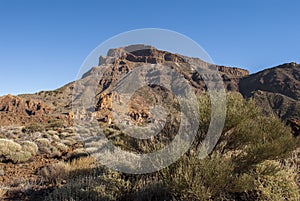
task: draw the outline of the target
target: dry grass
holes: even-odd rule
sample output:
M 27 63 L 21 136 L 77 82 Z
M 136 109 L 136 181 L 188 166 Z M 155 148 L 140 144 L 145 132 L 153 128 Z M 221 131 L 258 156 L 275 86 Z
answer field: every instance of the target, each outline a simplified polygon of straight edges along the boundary
M 0 185 L 0 199 L 4 198 L 5 194 L 8 192 L 9 188 L 2 185 L 1 187 Z

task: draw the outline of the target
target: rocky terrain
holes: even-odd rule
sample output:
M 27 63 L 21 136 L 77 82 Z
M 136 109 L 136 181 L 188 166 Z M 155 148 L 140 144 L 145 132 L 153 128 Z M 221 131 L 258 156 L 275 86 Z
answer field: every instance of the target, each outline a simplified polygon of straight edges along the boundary
M 51 165 L 64 161 L 72 161 L 77 158 L 88 155 L 84 148 L 81 137 L 73 126 L 72 99 L 76 100 L 76 93 L 74 97 L 73 90 L 76 85 L 75 81 L 55 90 L 39 92 L 35 94 L 24 94 L 16 96 L 8 95 L 0 97 L 0 182 L 2 186 L 0 193 L 4 200 L 12 200 L 37 199 L 32 191 L 36 189 L 38 193 L 43 194 L 43 189 L 47 189 L 65 184 L 66 181 L 55 181 L 55 173 L 51 174 Z M 295 63 L 288 63 L 250 75 L 248 70 L 234 67 L 218 66 L 206 63 L 199 59 L 159 50 L 151 46 L 141 45 L 133 45 L 109 50 L 106 57 L 100 56 L 99 61 L 99 66 L 94 67 L 83 75 L 80 82 L 84 84 L 100 72 L 104 74 L 97 82 L 94 105 L 92 112 L 99 123 L 106 126 L 114 125 L 115 120 L 112 114 L 113 107 L 111 102 L 118 101 L 118 94 L 114 90 L 126 75 L 142 65 L 161 64 L 176 70 L 181 74 L 196 94 L 201 94 L 207 90 L 205 79 L 198 74 L 192 65 L 201 65 L 208 69 L 216 68 L 227 92 L 237 92 L 242 94 L 244 98 L 249 99 L 253 98 L 262 109 L 265 114 L 279 117 L 291 128 L 294 135 L 299 137 L 300 129 L 300 65 Z M 152 121 L 150 107 L 159 103 L 168 108 L 170 113 L 176 113 L 178 105 L 171 92 L 158 85 L 152 85 L 138 90 L 131 99 L 128 111 L 118 111 L 119 116 L 124 115 L 128 117 L 128 122 L 133 122 L 139 125 L 143 125 Z M 169 84 L 179 90 L 184 86 L 174 80 Z M 163 76 L 150 74 L 151 79 L 163 79 Z M 147 70 L 142 72 L 148 74 Z M 11 151 L 17 154 L 12 155 Z M 48 180 L 44 181 L 45 176 Z
M 300 74 L 300 65 L 295 63 L 288 63 L 273 68 L 267 69 L 262 71 L 240 79 L 239 90 L 245 97 L 253 97 L 257 100 L 258 104 L 262 106 L 268 113 L 273 113 L 284 120 L 288 120 L 290 118 L 299 118 L 300 112 L 299 98 Z
M 295 119 L 299 118 L 300 112 L 299 100 L 300 94 L 300 71 L 299 64 L 293 63 L 288 63 L 253 74 L 249 74 L 247 70 L 235 67 L 215 66 L 220 73 L 226 90 L 229 91 L 238 91 L 246 98 L 254 98 L 266 113 L 275 115 L 286 121 L 291 118 Z M 97 97 L 96 110 L 98 119 L 105 122 L 111 121 L 111 103 L 113 96 L 111 92 L 120 79 L 130 71 L 142 64 L 160 64 L 168 66 L 175 69 L 180 72 L 196 91 L 204 91 L 207 89 L 203 80 L 191 67 L 191 63 L 210 66 L 199 59 L 188 57 L 159 50 L 151 46 L 137 45 L 114 49 L 109 50 L 106 57 L 101 56 L 99 60 L 99 66 L 109 66 L 100 81 L 97 90 Z M 0 98 L 0 125 L 26 125 L 35 122 L 45 122 L 51 119 L 61 119 L 70 125 L 72 117 L 72 93 L 74 86 L 74 82 L 66 85 L 59 89 L 52 91 L 44 91 L 33 94 L 25 94 L 14 97 L 10 95 L 4 96 Z M 131 116 L 136 120 L 141 116 L 148 116 L 146 110 L 140 107 L 140 111 L 131 110 Z M 83 79 L 96 73 L 101 67 L 93 67 L 90 71 L 83 75 Z M 136 96 L 136 100 L 143 101 L 138 104 L 147 105 L 140 96 Z M 162 102 L 161 98 L 157 97 L 156 102 Z M 142 94 L 146 91 L 139 91 Z M 153 94 L 157 94 L 156 90 Z

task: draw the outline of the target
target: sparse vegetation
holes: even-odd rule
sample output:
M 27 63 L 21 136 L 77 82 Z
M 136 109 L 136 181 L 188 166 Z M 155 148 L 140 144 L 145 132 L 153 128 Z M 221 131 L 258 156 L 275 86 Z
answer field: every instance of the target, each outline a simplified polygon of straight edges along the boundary
M 30 124 L 26 126 L 23 128 L 22 127 L 22 132 L 27 133 L 41 132 L 44 131 L 44 126 L 40 124 L 36 123 L 31 123 L 33 124 Z
M 56 119 L 52 119 L 54 120 L 49 120 L 47 125 L 45 127 L 46 130 L 51 130 L 64 127 L 64 122 L 62 120 Z
M 17 143 L 12 140 L 6 139 L 0 139 L 0 161 L 10 161 L 14 163 L 20 163 L 28 161 L 30 158 L 36 154 L 36 148 L 33 143 L 24 142 L 23 146 Z
M 299 140 L 291 135 L 291 131 L 278 119 L 272 116 L 265 116 L 252 100 L 245 100 L 239 94 L 229 93 L 227 99 L 228 103 L 226 121 L 223 133 L 212 153 L 204 159 L 198 159 L 198 152 L 201 146 L 201 142 L 205 136 L 210 122 L 210 101 L 208 95 L 199 96 L 200 112 L 200 126 L 195 140 L 189 151 L 176 162 L 170 166 L 155 173 L 142 175 L 130 175 L 110 170 L 98 164 L 92 156 L 81 146 L 75 131 L 71 128 L 64 128 L 63 124 L 55 121 L 45 125 L 31 125 L 23 128 L 22 132 L 14 127 L 8 134 L 2 133 L 0 141 L 0 154 L 2 162 L 6 161 L 14 163 L 19 163 L 27 161 L 38 153 L 45 154 L 47 158 L 56 158 L 55 162 L 44 165 L 36 173 L 40 179 L 34 183 L 55 187 L 41 199 L 51 201 L 103 200 L 136 201 L 153 200 L 162 201 L 193 200 L 197 201 L 236 200 L 242 201 L 263 200 L 269 201 L 278 200 L 286 200 L 297 201 L 299 197 L 299 187 L 297 183 L 299 169 L 297 169 L 297 155 L 291 158 L 291 153 L 299 144 Z M 103 131 L 115 145 L 127 150 L 139 153 L 148 152 L 159 149 L 165 144 L 172 140 L 172 136 L 176 135 L 176 128 L 168 125 L 163 129 L 163 137 L 169 136 L 171 139 L 164 139 L 164 143 L 160 144 L 161 137 L 156 138 L 146 141 L 127 139 L 120 129 L 113 124 Z M 33 185 L 22 188 L 22 182 L 17 182 L 18 189 L 23 193 L 28 192 Z M 8 194 L 12 190 L 8 187 L 2 189 L 1 194 Z M 91 146 L 100 146 L 97 142 L 91 142 Z M 4 139 L 10 136 L 13 140 Z M 63 154 L 66 160 L 62 161 Z
M 23 141 L 22 143 L 21 141 L 22 149 L 23 151 L 31 153 L 32 156 L 35 156 L 36 155 L 38 151 L 38 147 L 34 142 L 28 141 Z
M 299 197 L 298 187 L 296 182 L 297 168 L 294 163 L 288 167 L 279 159 L 289 158 L 296 145 L 295 140 L 290 131 L 281 121 L 273 117 L 265 117 L 255 105 L 254 101 L 247 101 L 237 94 L 228 94 L 228 110 L 225 128 L 222 136 L 212 154 L 204 159 L 199 159 L 196 154 L 186 154 L 178 161 L 170 166 L 155 173 L 144 175 L 128 175 L 108 170 L 92 162 L 87 162 L 81 159 L 76 159 L 71 163 L 65 163 L 64 167 L 68 176 L 66 180 L 66 185 L 53 191 L 46 199 L 50 201 L 66 200 L 129 200 L 196 200 L 200 201 L 213 200 L 288 200 L 297 201 Z M 200 112 L 202 116 L 198 140 L 204 136 L 208 126 L 210 113 L 208 105 L 209 101 L 207 96 L 202 96 L 199 101 L 203 104 Z M 195 152 L 199 151 L 200 144 L 195 143 L 191 149 Z

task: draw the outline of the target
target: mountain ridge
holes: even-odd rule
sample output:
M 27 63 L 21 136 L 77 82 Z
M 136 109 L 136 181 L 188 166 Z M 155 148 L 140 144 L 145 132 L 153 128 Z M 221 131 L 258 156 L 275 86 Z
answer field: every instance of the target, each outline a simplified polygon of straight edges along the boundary
M 263 109 L 266 113 L 275 115 L 285 121 L 292 118 L 300 118 L 300 65 L 294 62 L 283 64 L 254 73 L 250 74 L 248 70 L 242 68 L 217 65 L 214 66 L 219 72 L 224 84 L 226 91 L 240 92 L 246 98 L 253 98 Z M 192 86 L 197 91 L 205 91 L 206 89 L 202 78 L 191 68 L 191 64 L 201 64 L 209 68 L 214 64 L 209 64 L 197 58 L 193 58 L 165 51 L 159 50 L 152 46 L 142 45 L 141 44 L 111 49 L 108 52 L 106 57 L 102 56 L 99 57 L 99 66 L 92 68 L 82 76 L 82 79 L 94 73 L 102 66 L 107 67 L 99 83 L 98 89 L 102 89 L 98 92 L 96 109 L 101 113 L 108 113 L 111 109 L 109 106 L 111 99 L 107 89 L 112 87 L 126 74 L 141 64 L 161 64 L 166 65 L 179 71 Z M 23 94 L 15 96 L 8 95 L 0 97 L 0 108 L 7 108 L 8 104 L 13 102 L 16 97 L 22 102 L 30 100 L 44 102 L 44 107 L 49 108 L 50 113 L 32 113 L 27 116 L 24 112 L 18 113 L 18 109 L 13 111 L 0 110 L 1 119 L 0 125 L 4 125 L 19 124 L 23 125 L 36 121 L 34 117 L 48 120 L 52 118 L 59 119 L 71 123 L 72 115 L 72 96 L 75 82 L 71 82 L 60 88 L 52 91 L 43 91 L 33 94 Z M 106 124 L 109 118 L 108 114 L 97 117 L 104 120 Z M 26 120 L 20 121 L 16 116 L 21 115 Z M 19 110 L 26 110 L 23 105 Z M 133 116 L 137 113 L 142 111 L 135 111 Z

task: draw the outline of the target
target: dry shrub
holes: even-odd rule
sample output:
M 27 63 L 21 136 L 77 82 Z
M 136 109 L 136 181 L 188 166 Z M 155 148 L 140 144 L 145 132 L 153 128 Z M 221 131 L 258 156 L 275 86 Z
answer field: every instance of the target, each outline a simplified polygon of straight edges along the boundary
M 21 145 L 17 143 L 12 140 L 4 139 L 0 139 L 0 161 L 11 161 L 15 163 L 19 163 L 28 161 L 32 156 L 31 152 L 27 151 L 25 146 L 25 150 L 23 150 Z

